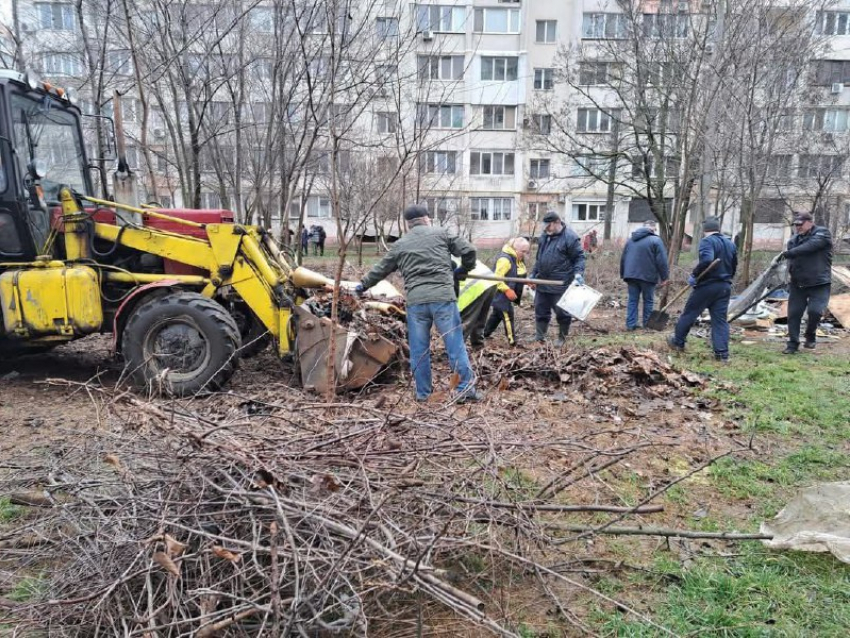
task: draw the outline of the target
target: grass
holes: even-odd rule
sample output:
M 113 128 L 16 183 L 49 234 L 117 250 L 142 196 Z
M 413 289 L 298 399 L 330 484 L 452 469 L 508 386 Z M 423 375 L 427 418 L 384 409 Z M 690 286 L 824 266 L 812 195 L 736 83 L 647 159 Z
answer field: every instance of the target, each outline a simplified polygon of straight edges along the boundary
M 0 500 L 0 523 L 7 523 L 13 521 L 23 515 L 24 511 L 24 508 L 20 506 L 12 504 L 7 497 L 2 497 Z
M 732 344 L 732 365 L 722 366 L 707 357 L 699 340 L 691 340 L 688 354 L 674 356 L 675 363 L 712 377 L 707 395 L 720 401 L 745 434 L 753 435 L 756 453 L 724 458 L 710 468 L 699 497 L 690 497 L 687 486 L 679 486 L 666 495 L 666 502 L 684 511 L 697 508 L 697 500 L 711 496 L 711 516 L 691 523 L 693 530 L 757 530 L 759 522 L 773 516 L 798 489 L 815 483 L 847 479 L 850 467 L 850 363 L 846 355 L 806 354 L 791 358 L 780 354 L 781 343 Z M 662 549 L 655 551 L 649 571 L 610 576 L 597 583 L 603 591 L 643 609 L 652 620 L 679 635 L 735 637 L 842 637 L 850 635 L 850 568 L 829 555 L 768 551 L 759 542 L 737 543 L 726 556 L 700 551 L 694 559 L 684 562 Z M 603 636 L 646 637 L 661 635 L 657 629 L 609 607 L 598 607 L 593 616 L 595 627 Z M 594 340 L 594 346 L 622 343 L 621 335 Z M 630 339 L 642 345 L 658 342 L 657 336 L 639 335 Z M 751 511 L 750 517 L 742 519 L 740 511 Z

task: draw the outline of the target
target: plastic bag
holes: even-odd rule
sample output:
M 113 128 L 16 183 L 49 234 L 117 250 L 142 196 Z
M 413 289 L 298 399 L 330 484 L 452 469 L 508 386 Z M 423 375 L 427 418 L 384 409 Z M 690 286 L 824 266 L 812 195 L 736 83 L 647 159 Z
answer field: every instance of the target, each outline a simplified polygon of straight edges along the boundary
M 586 285 L 579 285 L 573 282 L 565 292 L 556 305 L 561 308 L 576 318 L 582 321 L 586 320 L 593 309 L 602 297 L 602 293 Z

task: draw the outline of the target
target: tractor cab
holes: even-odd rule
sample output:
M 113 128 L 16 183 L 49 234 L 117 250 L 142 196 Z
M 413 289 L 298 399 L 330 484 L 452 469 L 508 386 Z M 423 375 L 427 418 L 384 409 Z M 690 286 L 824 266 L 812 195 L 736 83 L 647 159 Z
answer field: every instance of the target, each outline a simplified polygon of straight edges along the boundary
M 58 205 L 60 186 L 69 186 L 76 192 L 87 194 L 92 193 L 80 123 L 80 112 L 63 90 L 11 70 L 0 70 L 0 262 L 15 262 L 30 261 L 44 252 L 51 229 L 50 207 Z

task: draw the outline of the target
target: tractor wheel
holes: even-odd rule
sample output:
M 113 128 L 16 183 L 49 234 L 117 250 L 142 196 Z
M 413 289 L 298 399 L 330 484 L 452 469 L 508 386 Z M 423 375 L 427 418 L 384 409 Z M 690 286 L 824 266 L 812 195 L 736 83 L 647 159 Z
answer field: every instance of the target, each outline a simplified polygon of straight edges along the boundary
M 270 334 L 266 328 L 250 309 L 244 303 L 240 303 L 231 307 L 230 312 L 235 321 L 241 337 L 242 346 L 239 352 L 240 358 L 246 358 L 255 356 L 264 350 L 272 340 Z
M 140 305 L 127 320 L 122 339 L 122 347 L 126 368 L 135 385 L 177 396 L 192 395 L 204 390 L 218 390 L 229 380 L 237 367 L 241 341 L 238 327 L 229 313 L 216 302 L 196 293 L 188 292 L 177 292 L 160 297 Z

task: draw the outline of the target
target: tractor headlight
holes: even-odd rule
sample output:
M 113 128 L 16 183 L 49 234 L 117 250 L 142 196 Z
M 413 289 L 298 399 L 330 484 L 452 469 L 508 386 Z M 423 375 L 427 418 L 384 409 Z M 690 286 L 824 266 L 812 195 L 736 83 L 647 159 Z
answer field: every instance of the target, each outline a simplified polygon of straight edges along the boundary
M 42 84 L 39 78 L 33 73 L 29 72 L 26 77 L 28 87 L 32 90 L 35 90 L 41 87 Z
M 47 174 L 47 165 L 45 161 L 41 159 L 33 159 L 29 164 L 29 169 L 31 176 L 35 179 L 43 179 Z

